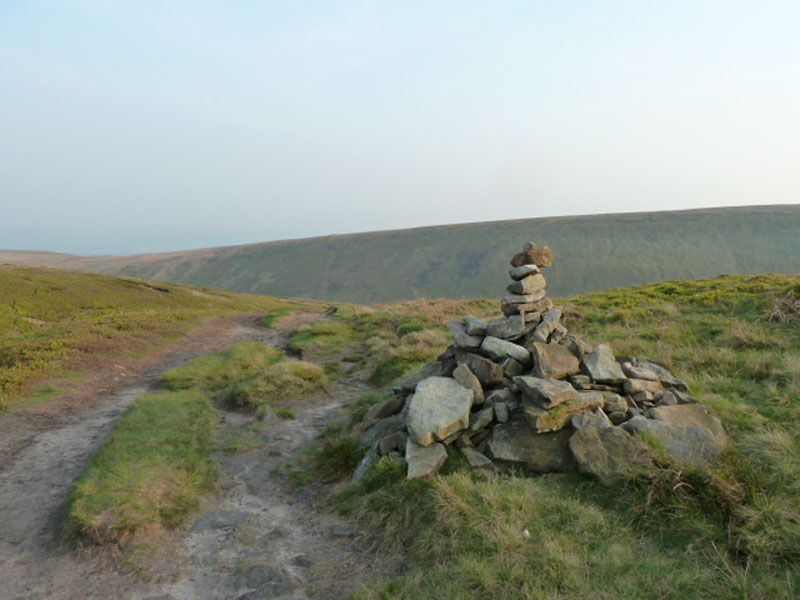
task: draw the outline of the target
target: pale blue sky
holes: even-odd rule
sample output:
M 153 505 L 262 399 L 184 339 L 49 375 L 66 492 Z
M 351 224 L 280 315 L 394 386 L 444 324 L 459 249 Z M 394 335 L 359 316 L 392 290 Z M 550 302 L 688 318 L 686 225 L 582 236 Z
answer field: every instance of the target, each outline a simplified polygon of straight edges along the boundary
M 800 203 L 800 6 L 795 2 L 665 1 L 427 2 L 75 1 L 0 0 L 0 248 L 48 249 L 86 253 L 153 251 L 433 224 L 544 216 L 754 204 Z

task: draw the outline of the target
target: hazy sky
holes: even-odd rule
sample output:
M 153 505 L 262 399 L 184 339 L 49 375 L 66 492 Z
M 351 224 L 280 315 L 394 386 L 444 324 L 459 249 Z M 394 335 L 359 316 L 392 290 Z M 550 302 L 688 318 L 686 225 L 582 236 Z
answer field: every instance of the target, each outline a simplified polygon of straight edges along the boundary
M 362 2 L 0 0 L 0 248 L 46 249 L 87 253 L 152 251 L 434 224 L 558 215 L 754 204 L 800 203 L 800 10 L 798 2 L 665 1 Z

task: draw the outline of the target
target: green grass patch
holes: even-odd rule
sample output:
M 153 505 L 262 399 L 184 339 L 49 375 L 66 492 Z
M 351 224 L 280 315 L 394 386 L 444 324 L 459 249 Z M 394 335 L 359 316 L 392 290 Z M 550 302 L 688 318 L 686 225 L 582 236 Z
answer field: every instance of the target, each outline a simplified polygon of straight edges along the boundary
M 68 520 L 70 531 L 101 544 L 156 537 L 164 531 L 181 525 L 189 514 L 198 508 L 202 494 L 212 488 L 218 473 L 209 456 L 215 417 L 207 398 L 197 390 L 144 395 L 137 399 L 119 421 L 101 449 L 93 456 L 87 470 L 75 485 L 68 502 Z
M 275 323 L 281 318 L 295 311 L 300 309 L 300 307 L 290 306 L 284 306 L 268 311 L 266 315 L 259 320 L 260 325 L 268 329 L 275 329 Z
M 337 352 L 353 341 L 355 332 L 351 326 L 341 320 L 335 319 L 323 319 L 301 326 L 292 332 L 290 342 L 292 347 L 298 350 L 306 351 L 322 356 Z

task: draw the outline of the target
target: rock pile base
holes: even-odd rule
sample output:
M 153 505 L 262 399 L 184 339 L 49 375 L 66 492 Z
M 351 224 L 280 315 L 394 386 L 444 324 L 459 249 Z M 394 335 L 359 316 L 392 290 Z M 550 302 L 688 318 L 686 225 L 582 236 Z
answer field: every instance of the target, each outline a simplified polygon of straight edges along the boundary
M 356 482 L 371 464 L 388 454 L 406 459 L 409 479 L 435 474 L 447 459 L 446 446 L 457 446 L 474 469 L 516 468 L 541 473 L 577 470 L 592 474 L 608 485 L 647 470 L 651 463 L 651 452 L 641 438 L 643 434 L 656 442 L 663 452 L 682 463 L 703 467 L 716 460 L 728 441 L 718 418 L 687 395 L 687 384 L 650 357 L 618 356 L 605 344 L 593 347 L 569 332 L 561 321 L 561 312 L 545 294 L 546 281 L 540 269 L 552 266 L 553 252 L 529 242 L 511 261 L 511 283 L 500 303 L 503 316 L 487 323 L 470 316 L 448 323 L 454 343 L 432 363 L 394 387 L 392 398 L 370 408 L 357 430 L 360 445 L 368 450 L 355 475 Z

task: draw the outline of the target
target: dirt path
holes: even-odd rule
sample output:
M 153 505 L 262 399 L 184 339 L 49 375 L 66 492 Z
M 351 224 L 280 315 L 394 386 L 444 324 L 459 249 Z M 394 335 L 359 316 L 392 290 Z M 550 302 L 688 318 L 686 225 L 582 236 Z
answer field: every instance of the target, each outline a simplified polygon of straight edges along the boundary
M 337 386 L 328 397 L 296 408 L 293 420 L 268 420 L 255 428 L 260 442 L 253 450 L 227 458 L 219 457 L 222 474 L 221 490 L 187 530 L 177 532 L 153 553 L 161 561 L 149 571 L 158 578 L 156 583 L 120 570 L 112 556 L 94 549 L 79 551 L 62 538 L 65 500 L 70 489 L 125 408 L 141 393 L 154 389 L 160 374 L 197 356 L 243 340 L 258 340 L 285 347 L 288 328 L 272 331 L 262 329 L 252 316 L 220 321 L 196 330 L 164 351 L 162 360 L 122 386 L 92 402 L 45 411 L 20 411 L 0 419 L 0 600 L 44 598 L 65 599 L 80 598 L 185 599 L 338 597 L 366 574 L 375 575 L 373 558 L 356 528 L 314 508 L 315 498 L 325 494 L 323 487 L 293 489 L 273 471 L 278 462 L 289 459 L 331 420 L 345 402 L 364 389 L 359 381 Z M 255 429 L 252 416 L 228 412 L 218 434 L 226 437 Z M 383 560 L 387 574 L 399 567 L 395 560 Z

